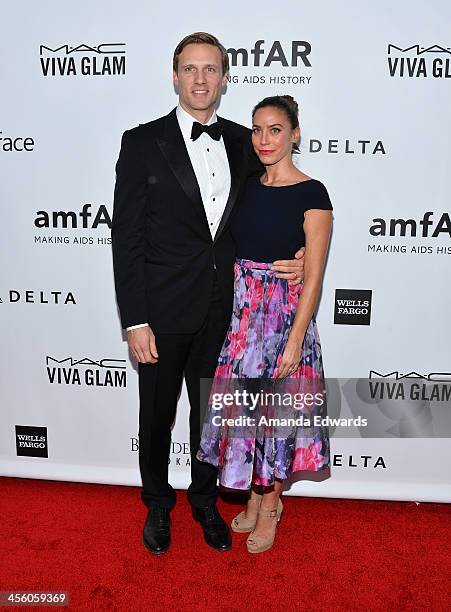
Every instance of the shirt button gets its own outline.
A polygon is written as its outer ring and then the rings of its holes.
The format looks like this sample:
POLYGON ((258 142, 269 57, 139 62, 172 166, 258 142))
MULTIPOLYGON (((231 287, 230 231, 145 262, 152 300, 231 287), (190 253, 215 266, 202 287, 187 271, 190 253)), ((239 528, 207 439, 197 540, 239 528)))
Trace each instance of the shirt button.
POLYGON ((213 198, 213 202, 215 202, 216 198, 214 196, 213 198))
POLYGON ((207 152, 211 151, 209 150, 211 149, 207 148, 207 152))
POLYGON ((212 176, 215 176, 215 173, 213 171, 212 176))

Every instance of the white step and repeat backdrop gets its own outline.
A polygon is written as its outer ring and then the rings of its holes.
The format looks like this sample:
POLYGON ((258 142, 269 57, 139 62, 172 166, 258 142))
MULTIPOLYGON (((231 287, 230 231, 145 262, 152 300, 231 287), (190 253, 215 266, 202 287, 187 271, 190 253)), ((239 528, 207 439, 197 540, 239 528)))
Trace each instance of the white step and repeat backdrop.
MULTIPOLYGON (((218 113, 249 126, 252 106, 266 95, 290 93, 299 102, 302 133, 301 153, 297 161, 305 172, 325 182, 334 205, 334 229, 318 317, 327 377, 351 378, 386 375, 390 385, 400 385, 406 374, 428 384, 451 377, 450 330, 449 326, 451 242, 450 204, 451 48, 451 5, 446 0, 363 3, 357 0, 315 2, 198 2, 194 9, 183 3, 101 0, 86 6, 46 0, 36 3, 21 0, 2 6, 0 132, 1 248, 1 375, 0 451, 1 475, 135 485, 140 484, 137 451, 138 410, 137 373, 121 330, 114 296, 110 234, 115 163, 123 130, 170 112, 177 102, 171 79, 172 50, 183 36, 198 29, 215 33, 229 50, 232 65, 230 79, 218 113)), ((448 438, 432 419, 430 437, 370 437, 332 438, 332 476, 322 482, 299 481, 290 491, 295 495, 441 501, 451 501, 448 438)), ((185 488, 189 482, 188 402, 183 390, 173 434, 170 474, 175 487, 185 488)))

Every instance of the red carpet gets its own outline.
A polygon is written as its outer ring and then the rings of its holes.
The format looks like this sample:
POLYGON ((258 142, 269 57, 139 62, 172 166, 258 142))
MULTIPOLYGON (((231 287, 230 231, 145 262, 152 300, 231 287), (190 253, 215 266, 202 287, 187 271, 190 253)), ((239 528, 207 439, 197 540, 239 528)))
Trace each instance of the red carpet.
MULTIPOLYGON (((185 492, 178 492, 178 503, 172 514, 172 549, 162 557, 151 556, 140 542, 146 513, 137 488, 4 478, 0 478, 0 494, 2 502, 0 590, 62 590, 70 592, 70 611, 240 611, 257 609, 261 612, 285 610, 329 611, 444 611, 450 609, 450 506, 443 504, 412 503, 284 497, 285 510, 273 549, 260 555, 249 555, 245 548, 245 535, 234 534, 233 551, 219 554, 204 544, 200 527, 192 521, 185 492)), ((218 504, 228 522, 240 509, 234 497, 218 504)), ((65 608, 31 607, 37 610, 65 608)))

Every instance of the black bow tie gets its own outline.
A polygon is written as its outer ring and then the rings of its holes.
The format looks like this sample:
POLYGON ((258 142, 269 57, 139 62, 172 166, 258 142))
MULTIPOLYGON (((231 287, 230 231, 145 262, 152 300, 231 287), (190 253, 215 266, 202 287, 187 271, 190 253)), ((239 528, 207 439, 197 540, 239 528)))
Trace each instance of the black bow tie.
POLYGON ((218 121, 210 125, 204 125, 198 122, 193 122, 191 134, 191 138, 194 142, 204 132, 208 134, 213 140, 219 141, 221 137, 223 129, 221 124, 218 121))

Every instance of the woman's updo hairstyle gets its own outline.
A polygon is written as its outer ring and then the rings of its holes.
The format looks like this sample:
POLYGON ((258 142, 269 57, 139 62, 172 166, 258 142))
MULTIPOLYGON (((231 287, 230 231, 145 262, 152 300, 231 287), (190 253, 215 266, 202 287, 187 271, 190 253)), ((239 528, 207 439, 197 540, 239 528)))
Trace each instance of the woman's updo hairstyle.
MULTIPOLYGON (((267 97, 260 101, 254 108, 252 112, 252 120, 257 110, 267 107, 274 107, 284 111, 289 120, 293 130, 299 127, 299 121, 298 116, 299 108, 297 103, 291 95, 279 95, 277 96, 273 96, 267 97)), ((293 143, 293 152, 299 153, 300 151, 297 143, 293 143)))

